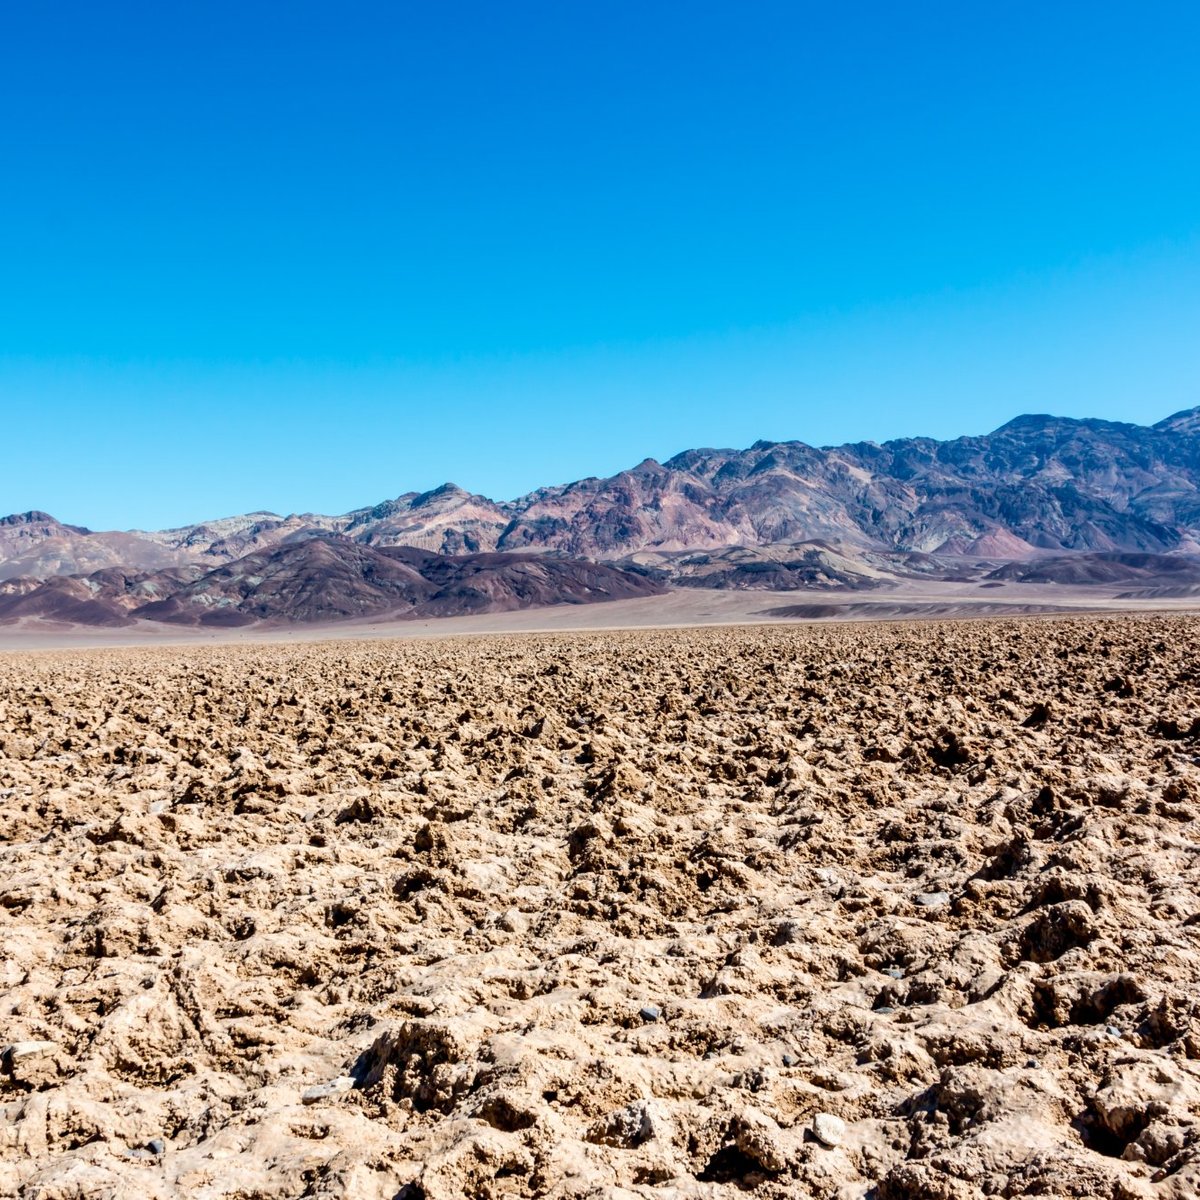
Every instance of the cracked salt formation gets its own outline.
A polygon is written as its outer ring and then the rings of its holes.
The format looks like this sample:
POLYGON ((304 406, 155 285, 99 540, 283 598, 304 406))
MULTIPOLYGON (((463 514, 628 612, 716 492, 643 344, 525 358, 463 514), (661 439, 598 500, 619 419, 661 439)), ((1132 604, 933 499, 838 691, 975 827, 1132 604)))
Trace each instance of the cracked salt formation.
POLYGON ((1200 623, 1192 619, 1090 619, 666 631, 448 640, 15 654, 0 659, 0 1195, 35 1200, 75 1197, 704 1197, 1190 1197, 1200 1193, 1200 774, 1200 623))

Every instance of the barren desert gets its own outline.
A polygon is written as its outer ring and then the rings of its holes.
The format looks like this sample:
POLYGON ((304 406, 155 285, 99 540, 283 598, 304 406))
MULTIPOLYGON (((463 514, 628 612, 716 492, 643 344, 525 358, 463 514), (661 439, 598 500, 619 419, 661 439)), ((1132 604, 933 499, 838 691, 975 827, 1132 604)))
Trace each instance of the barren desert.
POLYGON ((25 1200, 202 1198, 711 1197, 1192 1197, 1200 1190, 1200 964, 1198 618, 1119 616, 511 634, 426 640, 48 650, 0 655, 0 1104, 0 1194, 25 1200))
POLYGON ((8 4, 0 40, 0 262, 0 1200, 1200 1200, 1200 4, 643 4, 123 4, 8 4))

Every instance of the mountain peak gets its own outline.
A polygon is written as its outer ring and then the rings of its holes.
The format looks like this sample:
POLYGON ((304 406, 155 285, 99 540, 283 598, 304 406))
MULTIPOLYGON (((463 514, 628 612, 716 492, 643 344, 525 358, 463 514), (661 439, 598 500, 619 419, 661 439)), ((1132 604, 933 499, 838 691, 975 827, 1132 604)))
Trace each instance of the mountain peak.
POLYGON ((1180 433, 1193 433, 1200 432, 1200 406, 1182 410, 1156 423, 1153 428, 1157 430, 1180 433))
MULTIPOLYGON (((1200 492, 1200 407, 1174 414, 1152 426, 1030 412, 1017 416, 994 433, 942 441, 927 437, 817 448, 800 441, 759 441, 747 449, 691 448, 661 463, 649 458, 614 475, 543 487, 513 501, 497 503, 452 482, 341 515, 304 514, 281 519, 261 512, 162 532, 89 533, 36 511, 0 518, 0 577, 82 574, 100 567, 216 566, 296 540, 334 535, 377 548, 412 547, 424 553, 536 552, 608 560, 644 553, 706 552, 715 548, 789 546, 818 541, 873 552, 958 553, 951 547, 982 547, 970 553, 1017 558, 1023 546, 1045 551, 1193 552, 1200 543, 1200 517, 1181 499, 1200 492)), ((312 546, 309 553, 327 556, 333 551, 312 546)), ((769 577, 765 558, 756 579, 769 577)))
POLYGON ((646 457, 628 472, 635 475, 656 474, 662 474, 665 470, 662 464, 652 457, 646 457))
POLYGON ((16 513, 0 518, 0 526, 6 526, 10 527, 28 524, 41 524, 56 525, 61 524, 53 516, 40 510, 30 510, 23 513, 16 513))
POLYGON ((1064 423, 1073 423, 1073 419, 1057 417, 1051 414, 1035 414, 1031 413, 1018 415, 998 428, 994 433, 1001 433, 1017 431, 1031 431, 1040 430, 1064 423))
POLYGON ((12 514, 0 519, 0 527, 9 528, 24 526, 42 526, 75 534, 86 535, 92 533, 87 527, 72 525, 66 525, 51 515, 41 510, 30 510, 25 512, 12 514))
POLYGON ((446 482, 436 488, 416 496, 410 501, 410 508, 415 510, 429 507, 440 508, 465 501, 470 497, 470 493, 461 487, 451 482, 446 482))

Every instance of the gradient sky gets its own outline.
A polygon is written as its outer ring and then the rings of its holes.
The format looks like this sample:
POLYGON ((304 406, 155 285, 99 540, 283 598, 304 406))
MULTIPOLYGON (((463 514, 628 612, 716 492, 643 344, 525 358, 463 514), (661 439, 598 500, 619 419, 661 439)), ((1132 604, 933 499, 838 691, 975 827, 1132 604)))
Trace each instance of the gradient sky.
POLYGON ((36 507, 96 528, 162 526, 258 508, 336 512, 450 479, 498 498, 698 446, 982 433, 1026 411, 1149 422, 1200 402, 1200 9, 1195 3, 521 3, 58 3, 5 5, 0 31, 0 513, 36 507))

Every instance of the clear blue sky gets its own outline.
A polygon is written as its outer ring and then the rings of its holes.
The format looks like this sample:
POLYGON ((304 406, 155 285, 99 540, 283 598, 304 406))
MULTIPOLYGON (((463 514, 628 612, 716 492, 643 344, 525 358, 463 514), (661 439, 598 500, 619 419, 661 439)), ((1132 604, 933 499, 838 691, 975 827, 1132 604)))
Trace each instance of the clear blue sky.
POLYGON ((570 3, 115 3, 7 4, 0 25, 0 513, 34 507, 95 527, 159 526, 252 509, 339 511, 449 479, 500 498, 699 445, 745 445, 761 437, 815 442, 983 432, 1026 410, 1150 422, 1200 400, 1200 8, 1196 3, 570 3))

